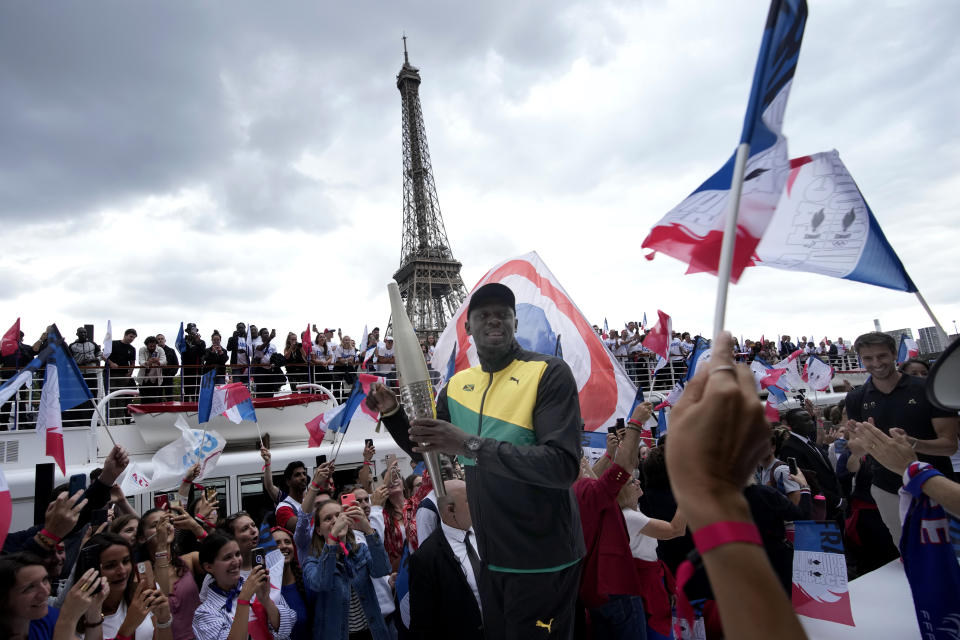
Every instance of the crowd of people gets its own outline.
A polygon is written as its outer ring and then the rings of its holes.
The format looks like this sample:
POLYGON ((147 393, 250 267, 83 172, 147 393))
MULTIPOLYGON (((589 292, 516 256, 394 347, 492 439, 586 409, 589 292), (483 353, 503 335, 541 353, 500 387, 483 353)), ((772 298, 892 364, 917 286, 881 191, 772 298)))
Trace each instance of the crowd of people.
MULTIPOLYGON (((151 403, 171 400, 196 402, 201 376, 215 370, 215 383, 238 382, 248 384, 256 397, 271 397, 286 386, 295 393, 300 385, 314 383, 342 389, 353 384, 359 369, 374 372, 390 380, 396 379, 393 336, 381 336, 379 326, 368 333, 365 346, 359 346, 339 329, 311 327, 313 332, 305 335, 288 332, 282 350, 276 343, 277 330, 239 324, 225 342, 216 328, 210 336, 210 346, 202 337, 195 323, 187 323, 182 340, 171 346, 164 334, 146 336, 139 350, 132 345, 139 335, 135 328, 126 329, 121 339, 111 341, 108 351, 92 340, 86 327, 78 327, 75 340, 66 345, 93 395, 124 389, 138 389, 138 403, 151 403)), ((25 343, 22 331, 16 350, 3 356, 0 383, 13 377, 48 345, 48 334, 45 330, 34 344, 25 343)), ((21 400, 14 412, 14 399, 0 407, 0 431, 30 425, 37 404, 21 400)), ((87 424, 93 412, 93 407, 85 406, 64 413, 65 424, 87 424)), ((111 402, 110 417, 126 420, 125 407, 132 399, 122 398, 111 402)), ((426 361, 431 364, 437 336, 429 334, 420 341, 426 361)), ((42 385, 42 377, 34 383, 42 385)))
MULTIPOLYGON (((263 491, 273 507, 264 513, 222 513, 214 495, 195 485, 196 466, 162 507, 134 514, 115 483, 129 461, 122 448, 114 448, 82 494, 56 488, 42 525, 8 535, 0 562, 0 632, 8 638, 187 640, 417 638, 670 638, 675 618, 701 617, 709 638, 802 638, 804 633, 790 606, 793 521, 834 520, 842 534, 850 578, 861 575, 897 558, 901 523, 895 500, 905 467, 919 458, 939 477, 923 486, 954 514, 960 501, 950 458, 958 449, 958 414, 929 404, 922 378, 896 368, 896 344, 883 333, 863 334, 852 345, 871 378, 836 406, 790 409, 773 425, 764 416, 751 372, 735 362, 736 343, 728 333, 717 336, 711 361, 701 367, 672 411, 668 433, 656 437, 646 428, 653 409, 643 402, 607 435, 605 455, 592 465, 582 456, 582 426, 576 383, 564 360, 523 350, 514 339, 516 322, 514 294, 504 285, 487 285, 473 293, 466 319, 481 365, 457 373, 436 397, 436 418, 408 419, 392 389, 374 383, 366 401, 415 467, 404 474, 395 458, 374 478, 372 440, 363 449, 363 464, 348 484, 335 484, 336 460, 311 467, 292 461, 276 483, 269 450, 263 447, 263 491), (425 454, 439 455, 440 479, 422 470, 425 454)), ((158 358, 145 366, 163 369, 158 358)))

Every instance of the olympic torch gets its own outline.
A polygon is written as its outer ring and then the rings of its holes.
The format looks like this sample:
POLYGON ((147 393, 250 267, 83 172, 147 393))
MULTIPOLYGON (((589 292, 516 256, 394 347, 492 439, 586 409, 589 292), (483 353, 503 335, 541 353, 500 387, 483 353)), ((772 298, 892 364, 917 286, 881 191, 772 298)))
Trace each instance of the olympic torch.
MULTIPOLYGON (((436 418, 436 407, 430 378, 424 357, 416 333, 406 313, 397 282, 393 281, 388 284, 388 292, 391 308, 394 344, 394 355, 399 378, 403 408, 409 420, 436 418)), ((437 453, 423 453, 425 464, 431 478, 434 490, 439 498, 445 496, 445 487, 440 471, 439 459, 437 453)))

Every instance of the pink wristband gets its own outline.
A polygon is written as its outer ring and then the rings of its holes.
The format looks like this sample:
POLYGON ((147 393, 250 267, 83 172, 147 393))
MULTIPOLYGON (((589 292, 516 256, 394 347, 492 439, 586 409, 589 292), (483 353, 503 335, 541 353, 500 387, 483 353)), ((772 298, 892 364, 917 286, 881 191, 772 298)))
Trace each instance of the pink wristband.
POLYGON ((700 529, 693 533, 693 540, 700 554, 702 555, 722 545, 738 542, 747 543, 763 546, 762 540, 759 531, 754 523, 748 522, 724 521, 726 522, 716 522, 700 529))

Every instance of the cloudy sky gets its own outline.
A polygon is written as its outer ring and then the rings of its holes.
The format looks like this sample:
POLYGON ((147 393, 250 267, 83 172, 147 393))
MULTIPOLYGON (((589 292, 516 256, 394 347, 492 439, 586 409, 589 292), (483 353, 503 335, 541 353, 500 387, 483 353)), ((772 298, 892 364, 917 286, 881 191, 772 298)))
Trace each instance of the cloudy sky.
MULTIPOLYGON (((180 320, 197 322, 204 336, 242 320, 284 331, 315 322, 356 334, 389 318, 385 285, 399 264, 402 219, 400 101, 394 78, 402 63, 401 34, 408 34, 411 60, 422 72, 421 97, 443 218, 468 289, 495 262, 536 249, 592 323, 620 324, 660 308, 674 316, 674 327, 707 333, 712 323, 715 278, 683 274, 686 266, 666 256, 644 261, 639 246, 652 225, 725 161, 737 142, 767 6, 764 2, 421 2, 408 3, 116 2, 4 3, 0 15, 0 213, 3 223, 0 298, 4 328, 19 315, 30 341, 52 320, 69 336, 78 324, 94 322, 99 340, 107 319, 146 334, 175 332, 180 320)), ((785 121, 791 157, 837 148, 909 272, 949 331, 960 317, 957 195, 960 191, 958 4, 937 2, 813 1, 785 121)), ((821 276, 758 268, 750 270, 731 291, 727 325, 738 335, 789 333, 854 337, 880 319, 885 329, 930 325, 914 296, 821 276)))

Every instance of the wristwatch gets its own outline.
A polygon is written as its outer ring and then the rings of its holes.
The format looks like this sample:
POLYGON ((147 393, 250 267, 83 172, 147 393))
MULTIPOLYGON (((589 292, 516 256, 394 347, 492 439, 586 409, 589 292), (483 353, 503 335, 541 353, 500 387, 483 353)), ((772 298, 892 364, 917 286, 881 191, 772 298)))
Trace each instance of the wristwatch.
POLYGON ((470 435, 463 442, 461 454, 466 457, 475 459, 478 455, 482 442, 481 438, 476 436, 470 435))

